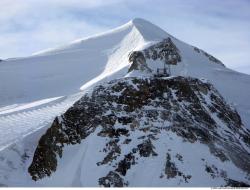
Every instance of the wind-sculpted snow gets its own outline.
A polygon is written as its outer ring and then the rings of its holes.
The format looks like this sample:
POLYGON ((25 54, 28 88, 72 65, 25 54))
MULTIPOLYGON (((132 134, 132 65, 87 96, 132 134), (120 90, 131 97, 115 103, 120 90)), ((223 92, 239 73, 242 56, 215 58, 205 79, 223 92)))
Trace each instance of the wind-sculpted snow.
MULTIPOLYGON (((249 152, 250 146, 249 137, 250 133, 244 127, 236 110, 226 103, 222 97, 212 85, 197 79, 180 77, 162 78, 127 78, 114 80, 94 88, 92 92, 85 95, 61 116, 56 118, 52 125, 40 139, 31 164, 28 171, 34 180, 43 182, 47 178, 51 178, 62 175, 63 168, 68 168, 67 175, 76 176, 68 185, 118 187, 129 186, 247 186, 250 182, 249 176, 250 166, 250 156, 249 152), (77 166, 67 167, 67 158, 75 155, 67 155, 68 150, 79 144, 82 144, 81 148, 84 152, 77 166), (58 171, 58 164, 61 169, 58 171)), ((57 181, 57 185, 64 183, 57 181)))
POLYGON ((62 47, 41 52, 31 57, 7 59, 0 62, 0 150, 0 186, 149 186, 241 186, 249 184, 249 133, 244 127, 250 128, 250 92, 249 88, 250 76, 227 68, 216 58, 200 49, 182 42, 155 25, 142 19, 134 19, 126 24, 102 34, 79 40, 62 47), (153 78, 158 68, 163 68, 163 62, 170 63, 171 76, 178 76, 198 78, 203 80, 184 78, 153 78), (92 95, 90 92, 65 113, 85 92, 102 83, 120 79, 95 88, 92 95), (32 159, 39 139, 47 128, 48 132, 41 139, 33 161, 32 159), (141 77, 137 79, 133 78, 119 79, 132 76, 141 77), (220 92, 221 97, 212 85, 220 92), (31 179, 30 172, 36 181, 31 179), (225 101, 234 107, 228 106, 225 101), (61 117, 54 118, 64 113, 61 117))

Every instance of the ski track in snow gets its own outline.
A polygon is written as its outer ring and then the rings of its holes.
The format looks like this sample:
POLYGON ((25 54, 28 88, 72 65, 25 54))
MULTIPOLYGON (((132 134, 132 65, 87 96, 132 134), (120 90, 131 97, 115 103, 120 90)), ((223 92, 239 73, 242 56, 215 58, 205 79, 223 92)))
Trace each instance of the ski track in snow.
POLYGON ((8 145, 17 141, 30 133, 43 127, 51 123, 56 116, 59 115, 65 111, 76 101, 82 96, 83 92, 82 92, 66 97, 61 97, 56 99, 52 98, 50 102, 47 101, 45 104, 39 105, 25 109, 17 111, 13 110, 15 111, 8 110, 9 113, 0 115, 0 150, 4 149, 8 145))

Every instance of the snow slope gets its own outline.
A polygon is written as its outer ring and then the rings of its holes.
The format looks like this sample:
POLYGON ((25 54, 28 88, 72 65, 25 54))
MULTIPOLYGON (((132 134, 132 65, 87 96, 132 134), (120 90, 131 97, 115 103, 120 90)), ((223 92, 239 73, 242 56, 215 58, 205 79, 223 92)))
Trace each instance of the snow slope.
MULTIPOLYGON (((243 115, 243 120, 248 123, 249 119, 250 104, 248 100, 250 93, 248 90, 250 83, 250 76, 245 74, 240 73, 212 63, 205 56, 194 51, 193 47, 176 39, 158 27, 142 19, 135 19, 120 27, 100 35, 98 35, 85 39, 76 41, 64 47, 42 52, 30 57, 6 60, 0 63, 0 107, 31 102, 54 97, 70 95, 77 92, 81 89, 84 89, 90 85, 127 67, 129 64, 127 54, 133 50, 142 49, 148 45, 159 41, 170 36, 175 44, 181 52, 183 60, 176 68, 172 68, 175 75, 190 76, 209 79, 230 102, 234 103, 239 110, 243 115)), ((125 70, 118 75, 123 76, 127 70, 125 70)))
MULTIPOLYGON (((151 23, 142 19, 134 19, 126 24, 108 32, 85 39, 81 39, 62 47, 37 53, 32 56, 28 57, 5 60, 0 62, 0 150, 7 151, 8 145, 24 141, 23 138, 37 130, 48 126, 56 115, 59 115, 68 109, 86 90, 100 82, 125 76, 130 65, 128 61, 128 56, 131 51, 143 49, 160 41, 165 38, 170 37, 181 53, 182 61, 176 66, 172 66, 172 75, 190 76, 209 80, 219 91, 227 101, 235 106, 240 114, 246 127, 250 128, 250 76, 234 71, 223 66, 212 62, 203 54, 194 51, 194 47, 182 42, 151 23)), ((36 144, 38 139, 33 138, 32 144, 36 144)), ((32 156, 34 149, 30 147, 29 151, 32 156)), ((20 151, 26 149, 26 145, 22 145, 20 151)))
MULTIPOLYGON (((0 67, 0 128, 1 132, 0 149, 20 135, 24 135, 35 129, 45 126, 51 119, 69 108, 78 98, 70 98, 85 89, 92 84, 112 74, 113 78, 122 75, 127 72, 126 69, 121 73, 117 72, 128 65, 127 58, 128 53, 139 45, 143 44, 143 39, 131 21, 129 23, 111 31, 97 36, 75 42, 65 47, 42 53, 27 58, 13 59, 1 62, 0 67), (55 100, 56 97, 60 97, 59 100, 55 100), (50 101, 48 106, 46 102, 50 101)), ((80 98, 81 95, 76 97, 80 98)))

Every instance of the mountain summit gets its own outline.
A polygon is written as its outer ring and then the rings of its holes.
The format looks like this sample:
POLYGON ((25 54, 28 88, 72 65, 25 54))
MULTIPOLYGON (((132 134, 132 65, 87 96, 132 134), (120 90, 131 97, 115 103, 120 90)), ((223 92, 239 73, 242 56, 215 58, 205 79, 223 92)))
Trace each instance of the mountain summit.
POLYGON ((248 186, 250 182, 249 177, 249 151, 250 103, 250 76, 229 69, 218 59, 201 49, 187 44, 175 38, 157 26, 145 20, 137 18, 119 27, 101 34, 77 40, 67 45, 37 53, 33 56, 15 59, 4 60, 0 62, 0 130, 0 185, 6 186, 146 186, 248 186))
POLYGON ((130 21, 133 25, 140 33, 143 36, 144 40, 149 41, 154 41, 161 40, 167 37, 169 37, 169 34, 168 34, 163 30, 159 27, 151 23, 150 22, 140 18, 136 18, 130 21))

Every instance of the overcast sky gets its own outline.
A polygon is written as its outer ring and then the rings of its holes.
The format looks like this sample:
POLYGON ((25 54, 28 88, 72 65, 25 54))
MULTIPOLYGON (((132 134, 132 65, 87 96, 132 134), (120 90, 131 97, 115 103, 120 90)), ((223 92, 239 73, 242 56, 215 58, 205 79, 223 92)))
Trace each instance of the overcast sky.
POLYGON ((224 62, 229 67, 250 74, 250 0, 0 0, 0 59, 12 57, 27 56, 35 52, 67 43, 76 39, 88 36, 111 29, 123 24, 136 17, 143 18, 159 26, 169 33, 183 41, 196 46, 210 53, 224 62))

